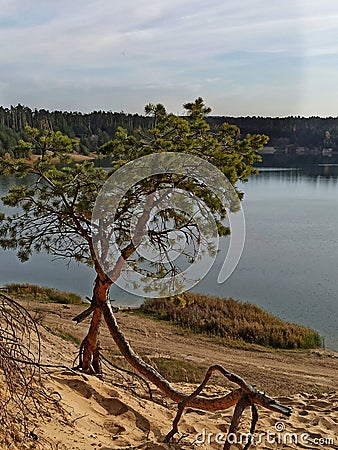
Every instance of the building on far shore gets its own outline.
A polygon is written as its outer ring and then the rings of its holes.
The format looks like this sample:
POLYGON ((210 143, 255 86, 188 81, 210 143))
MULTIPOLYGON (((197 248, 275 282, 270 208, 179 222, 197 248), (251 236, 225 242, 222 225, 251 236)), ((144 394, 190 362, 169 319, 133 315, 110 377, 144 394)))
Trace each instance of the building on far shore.
POLYGON ((325 148, 322 150, 322 154, 323 156, 327 156, 331 157, 333 152, 333 149, 331 148, 325 148))
POLYGON ((276 147, 272 146, 265 146, 258 152, 261 154, 275 154, 277 151, 276 147))

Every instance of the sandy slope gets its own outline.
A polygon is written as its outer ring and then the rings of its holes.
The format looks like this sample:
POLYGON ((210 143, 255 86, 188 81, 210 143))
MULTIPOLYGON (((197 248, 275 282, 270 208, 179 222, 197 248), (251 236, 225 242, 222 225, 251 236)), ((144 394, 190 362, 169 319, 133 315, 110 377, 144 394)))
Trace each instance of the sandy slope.
MULTIPOLYGON (((144 449, 199 448, 204 449, 211 448, 220 449, 231 418, 231 411, 208 413, 188 409, 181 422, 180 431, 187 436, 177 445, 170 446, 163 444, 163 438, 170 429, 170 425, 175 413, 174 405, 167 407, 133 395, 120 388, 94 378, 89 378, 64 372, 53 375, 53 387, 62 395, 62 403, 67 413, 68 424, 56 413, 49 422, 41 425, 39 429, 35 431, 44 444, 43 448, 51 448, 60 450, 119 449, 135 448, 144 449), (54 444, 49 446, 48 441, 54 444), (212 436, 207 440, 211 432, 212 436)), ((257 429, 257 436, 262 442, 251 448, 338 448, 337 436, 338 422, 338 396, 333 394, 319 397, 309 396, 304 393, 290 397, 283 397, 279 399, 294 408, 293 416, 286 420, 277 415, 262 411, 257 429), (298 444, 280 446, 272 444, 274 438, 288 444, 290 439, 286 433, 296 433, 298 444), (332 438, 334 444, 316 445, 314 440, 319 438, 326 439, 332 438), (267 438, 268 431, 271 435, 267 438), (281 431, 278 436, 277 430, 281 431)), ((250 416, 246 413, 241 429, 244 434, 249 430, 250 416)), ((233 447, 239 449, 244 447, 239 445, 233 447)), ((187 390, 192 387, 184 386, 187 390)))
MULTIPOLYGON (((251 448, 264 449, 281 449, 294 448, 317 449, 321 448, 338 449, 338 356, 331 352, 263 352, 228 349, 205 337, 184 334, 165 323, 156 322, 127 313, 117 313, 118 320, 132 344, 141 354, 166 356, 206 365, 217 362, 242 376, 246 381, 273 396, 282 403, 294 407, 291 418, 283 418, 276 414, 260 409, 260 416, 257 428, 257 439, 262 440, 251 448), (292 437, 287 433, 295 433, 292 437)), ((102 380, 61 369, 51 371, 45 382, 48 388, 59 393, 62 399, 61 404, 65 411, 64 417, 57 410, 51 409, 51 417, 44 422, 40 420, 34 430, 39 439, 37 443, 27 440, 26 444, 33 448, 65 450, 110 449, 143 449, 156 450, 174 448, 223 449, 222 441, 230 423, 232 410, 214 413, 187 410, 181 421, 180 430, 186 436, 177 444, 163 445, 163 438, 171 427, 171 422, 175 415, 175 406, 154 389, 154 401, 150 401, 147 392, 139 387, 135 388, 137 395, 131 391, 133 380, 129 381, 128 388, 122 386, 123 379, 111 372, 102 380)), ((82 337, 87 324, 77 326, 70 320, 82 307, 63 307, 59 305, 45 305, 30 303, 29 307, 45 326, 82 337)), ((76 353, 76 346, 42 329, 43 357, 45 363, 71 365, 76 353)), ((112 349, 114 345, 107 332, 102 333, 102 347, 112 349)), ((243 418, 241 432, 249 432, 250 417, 249 411, 243 418)), ((225 391, 227 387, 211 386, 208 390, 209 395, 225 391)), ((180 388, 190 393, 193 385, 181 384, 180 388)), ((233 444, 232 449, 243 449, 243 444, 233 444)), ((19 448, 11 445, 10 449, 19 448)))

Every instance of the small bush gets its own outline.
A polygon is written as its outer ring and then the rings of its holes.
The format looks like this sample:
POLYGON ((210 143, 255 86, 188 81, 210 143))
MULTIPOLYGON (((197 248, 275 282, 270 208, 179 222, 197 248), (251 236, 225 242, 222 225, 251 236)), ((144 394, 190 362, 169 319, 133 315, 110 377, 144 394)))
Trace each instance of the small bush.
POLYGON ((66 292, 58 290, 54 288, 44 287, 32 284, 27 284, 11 283, 5 285, 5 289, 7 293, 16 297, 16 298, 32 300, 49 303, 47 302, 66 304, 82 304, 82 299, 80 295, 70 292, 66 292))
POLYGON ((231 298, 223 299, 198 294, 186 293, 186 301, 175 302, 172 298, 152 299, 147 299, 141 307, 141 311, 163 320, 170 321, 192 332, 221 337, 229 341, 237 341, 269 347, 285 349, 306 349, 320 347, 321 343, 321 337, 316 331, 296 324, 289 323, 276 317, 257 306, 249 303, 242 303, 231 298))

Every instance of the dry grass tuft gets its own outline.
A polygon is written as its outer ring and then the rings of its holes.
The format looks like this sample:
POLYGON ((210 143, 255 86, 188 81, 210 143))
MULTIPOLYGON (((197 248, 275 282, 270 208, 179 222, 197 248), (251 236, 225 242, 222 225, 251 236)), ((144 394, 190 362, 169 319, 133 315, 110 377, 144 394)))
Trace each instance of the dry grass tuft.
POLYGON ((156 318, 172 322, 194 333, 201 333, 222 338, 231 341, 243 342, 268 347, 286 349, 305 349, 321 347, 321 337, 316 331, 299 325, 287 322, 274 316, 255 305, 238 301, 231 298, 222 299, 194 293, 186 293, 183 297, 177 298, 147 299, 141 307, 141 311, 156 318))
POLYGON ((5 285, 4 292, 19 299, 30 300, 48 303, 50 302, 64 304, 81 304, 82 300, 81 296, 75 293, 62 291, 54 288, 44 287, 37 285, 26 283, 22 284, 18 283, 11 283, 5 285))

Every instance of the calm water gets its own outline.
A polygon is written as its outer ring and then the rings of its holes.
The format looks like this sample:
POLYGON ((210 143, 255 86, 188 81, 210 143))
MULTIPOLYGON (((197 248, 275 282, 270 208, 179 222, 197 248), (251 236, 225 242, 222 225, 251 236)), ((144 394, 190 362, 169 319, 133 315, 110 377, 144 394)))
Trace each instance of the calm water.
MULTIPOLYGON (((232 276, 224 284, 217 284, 217 278, 222 256, 215 268, 194 290, 223 297, 228 296, 255 303, 278 316, 317 329, 325 339, 326 347, 338 350, 338 166, 316 167, 298 170, 288 170, 266 169, 240 188, 245 192, 244 208, 247 227, 245 248, 240 262, 232 276)), ((62 261, 52 261, 47 255, 35 255, 30 262, 22 264, 17 261, 13 253, 0 250, 0 284, 14 281, 36 283, 73 291, 90 296, 94 275, 91 269, 73 264, 67 269, 62 261)), ((137 298, 132 299, 119 290, 114 288, 111 293, 112 298, 122 299, 124 303, 141 303, 137 298)), ((0 182, 0 194, 4 192, 11 180, 2 178, 0 182)))

